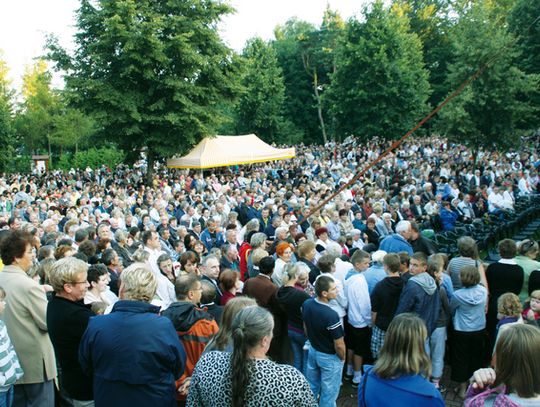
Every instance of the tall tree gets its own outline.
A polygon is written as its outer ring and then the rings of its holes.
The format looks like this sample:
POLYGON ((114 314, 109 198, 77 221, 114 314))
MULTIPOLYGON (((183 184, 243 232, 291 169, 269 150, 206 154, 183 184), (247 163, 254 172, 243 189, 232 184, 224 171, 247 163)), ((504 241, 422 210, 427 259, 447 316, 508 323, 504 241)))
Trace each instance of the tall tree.
POLYGON ((422 55, 421 42, 416 34, 411 33, 407 17, 383 6, 382 1, 376 1, 370 8, 364 10, 365 23, 350 19, 345 30, 344 39, 337 51, 336 70, 332 77, 332 83, 326 94, 332 106, 332 112, 336 120, 336 130, 344 136, 354 135, 366 140, 378 136, 386 138, 397 138, 414 125, 426 110, 429 93, 428 73, 424 66, 422 55))
POLYGON ((238 103, 237 116, 238 120, 237 125, 238 131, 242 133, 253 132, 265 140, 271 142, 291 142, 295 135, 289 133, 291 129, 283 115, 285 91, 282 72, 278 65, 277 59, 274 49, 260 38, 253 38, 247 42, 243 54, 245 61, 245 72, 242 82, 244 87, 238 103))
POLYGON ((6 171, 13 156, 14 152, 14 137, 13 114, 13 97, 14 93, 10 86, 10 82, 8 78, 8 68, 6 62, 2 59, 2 54, 0 51, 0 154, 2 158, 0 161, 0 172, 6 171))
POLYGON ((232 10, 223 2, 215 0, 175 0, 165 1, 143 0, 81 0, 81 6, 77 13, 78 32, 75 37, 76 50, 73 55, 67 54, 53 37, 49 39, 49 58, 56 62, 56 67, 66 71, 66 84, 74 104, 98 120, 101 138, 117 142, 119 146, 129 152, 147 151, 148 163, 147 181, 151 180, 154 163, 157 157, 184 152, 204 137, 213 134, 218 120, 217 103, 233 95, 234 89, 230 78, 236 69, 232 61, 232 52, 218 36, 217 25, 222 16, 232 10))
POLYGON ((51 137, 54 130, 54 116, 58 114, 59 102, 57 93, 52 90, 51 83, 51 75, 44 60, 38 60, 34 65, 27 67, 26 71, 23 77, 22 95, 24 100, 21 106, 21 110, 17 116, 15 124, 19 135, 24 141, 30 151, 38 151, 39 149, 46 148, 50 156, 52 155, 51 145, 51 137))
POLYGON ((304 50, 302 43, 312 32, 316 31, 315 25, 293 18, 275 28, 274 32, 276 40, 271 43, 276 53, 278 63, 281 69, 285 86, 284 115, 291 122, 301 131, 303 141, 309 143, 318 142, 322 140, 318 122, 316 106, 313 96, 313 88, 304 66, 302 57, 304 50))
POLYGON ((457 97, 440 112, 439 130, 451 139, 469 145, 475 154, 482 147, 489 149, 504 149, 515 146, 519 143, 519 132, 534 111, 530 104, 522 100, 519 96, 528 94, 538 87, 538 77, 524 73, 516 65, 514 61, 518 58, 519 51, 511 46, 513 38, 494 16, 489 0, 479 0, 460 11, 459 20, 453 29, 451 36, 452 40, 453 63, 449 67, 448 81, 450 89, 455 89, 485 63, 491 61, 482 74, 457 97))

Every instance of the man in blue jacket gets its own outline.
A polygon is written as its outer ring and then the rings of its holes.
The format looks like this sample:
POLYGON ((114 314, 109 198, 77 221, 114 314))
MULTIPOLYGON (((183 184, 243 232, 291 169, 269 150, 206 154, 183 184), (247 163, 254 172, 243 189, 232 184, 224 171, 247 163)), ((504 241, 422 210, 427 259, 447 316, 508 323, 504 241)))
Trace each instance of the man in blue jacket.
POLYGON ((396 227, 396 233, 393 234, 383 239, 380 245, 379 249, 384 251, 387 253, 392 253, 407 252, 411 257, 413 254, 413 250, 411 244, 407 241, 410 239, 412 231, 411 227, 411 223, 408 221, 400 221, 396 227))
POLYGON ((434 279, 427 273, 427 258, 424 253, 418 252, 413 254, 410 260, 410 273, 412 276, 408 281, 403 289, 395 315, 398 315, 402 313, 411 312, 416 314, 425 322, 429 337, 436 327, 436 323, 438 318, 441 304, 438 289, 434 279))
POLYGON ((184 349, 170 320, 159 315, 159 307, 149 304, 155 294, 157 287, 157 279, 145 264, 135 263, 122 272, 119 292, 121 300, 116 303, 109 315, 91 318, 87 330, 83 336, 79 350, 79 361, 84 372, 93 376, 95 407, 122 406, 138 407, 159 406, 176 407, 175 382, 184 372, 186 356, 184 349))

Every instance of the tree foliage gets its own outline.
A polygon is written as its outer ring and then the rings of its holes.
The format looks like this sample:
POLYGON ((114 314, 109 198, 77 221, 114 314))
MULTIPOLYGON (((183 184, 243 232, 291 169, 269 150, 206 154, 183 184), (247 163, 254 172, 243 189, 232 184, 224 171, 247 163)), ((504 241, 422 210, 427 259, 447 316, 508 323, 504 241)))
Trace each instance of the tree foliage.
POLYGON ((404 134, 418 120, 426 110, 429 93, 428 73, 424 66, 420 39, 416 34, 411 33, 407 17, 383 6, 382 1, 378 1, 364 11, 365 23, 351 19, 346 27, 344 37, 337 51, 336 71, 332 76, 332 83, 327 93, 336 122, 336 129, 341 136, 356 135, 364 141, 376 136, 388 138, 396 138, 404 134))
POLYGON ((6 62, 2 59, 2 55, 0 52, 0 154, 2 158, 0 161, 0 172, 5 172, 14 154, 14 136, 13 113, 13 92, 10 88, 10 82, 7 77, 8 69, 6 62))
POLYGON ((477 68, 488 62, 492 62, 475 81, 441 111, 440 131, 451 139, 468 145, 475 150, 481 147, 490 149, 515 147, 519 142, 520 128, 524 128, 534 111, 530 104, 522 100, 521 96, 534 91, 539 86, 538 77, 524 73, 514 63, 520 52, 512 45, 513 39, 504 26, 491 16, 493 11, 489 1, 478 1, 463 10, 451 34, 453 62, 449 67, 448 81, 450 89, 455 89, 475 72, 477 68))
POLYGON ((267 142, 290 142, 293 130, 283 115, 285 88, 281 69, 278 65, 276 54, 274 50, 270 45, 259 38, 249 40, 243 52, 245 71, 242 80, 243 89, 237 107, 237 128, 239 133, 255 133, 267 142))
POLYGON ((49 57, 56 62, 57 68, 67 70, 66 85, 74 105, 95 117, 99 125, 101 139, 113 140, 126 151, 136 152, 147 148, 150 174, 155 156, 166 156, 184 152, 204 137, 212 134, 219 120, 216 106, 219 102, 232 96, 235 90, 230 79, 236 69, 232 61, 232 54, 219 37, 216 26, 222 16, 232 10, 221 1, 173 0, 169 1, 137 0, 82 0, 77 15, 76 49, 73 55, 68 55, 53 37, 49 39, 49 57))

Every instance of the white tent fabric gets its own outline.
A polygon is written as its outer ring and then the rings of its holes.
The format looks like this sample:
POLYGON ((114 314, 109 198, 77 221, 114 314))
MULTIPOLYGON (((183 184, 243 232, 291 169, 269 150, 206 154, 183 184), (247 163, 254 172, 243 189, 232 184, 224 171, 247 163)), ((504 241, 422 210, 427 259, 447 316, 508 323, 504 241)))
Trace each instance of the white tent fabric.
POLYGON ((277 160, 281 160, 295 157, 295 148, 278 149, 267 144, 253 134, 238 136, 222 136, 208 137, 204 139, 189 153, 185 156, 180 158, 173 158, 166 161, 169 168, 194 168, 201 169, 235 165, 256 163, 277 160))

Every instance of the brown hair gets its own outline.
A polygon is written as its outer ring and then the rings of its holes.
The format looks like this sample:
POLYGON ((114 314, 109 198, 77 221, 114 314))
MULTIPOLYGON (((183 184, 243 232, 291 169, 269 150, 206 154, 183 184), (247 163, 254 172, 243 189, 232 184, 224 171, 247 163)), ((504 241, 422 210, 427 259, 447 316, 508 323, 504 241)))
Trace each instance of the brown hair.
POLYGON ((229 291, 230 289, 234 288, 238 280, 239 274, 234 270, 230 269, 226 269, 220 274, 219 279, 221 288, 225 291, 229 291))
POLYGON ((495 361, 496 379, 493 387, 505 384, 507 393, 513 392, 517 393, 519 397, 526 398, 531 398, 540 394, 540 353, 540 330, 534 326, 523 324, 513 324, 501 333, 496 345, 495 354, 496 356, 495 361))
POLYGON ((511 239, 502 239, 498 244, 498 248, 501 258, 506 259, 511 259, 515 257, 517 253, 517 246, 515 241, 511 239))
POLYGON ((297 252, 299 258, 305 258, 306 255, 316 247, 314 242, 313 242, 309 240, 304 240, 306 241, 303 241, 298 245, 297 252))
POLYGON ((401 261, 400 260, 400 256, 396 253, 389 253, 384 256, 383 260, 383 264, 387 267, 389 272, 394 273, 398 273, 400 270, 401 261))
POLYGON ((464 266, 460 271, 460 275, 459 273, 461 283, 465 288, 470 287, 477 285, 480 281, 480 274, 476 266, 464 266))
POLYGON ((0 249, 1 253, 2 262, 6 265, 10 265, 14 262, 16 258, 22 258, 26 251, 28 245, 33 246, 33 237, 28 233, 20 231, 12 231, 2 240, 0 249))

